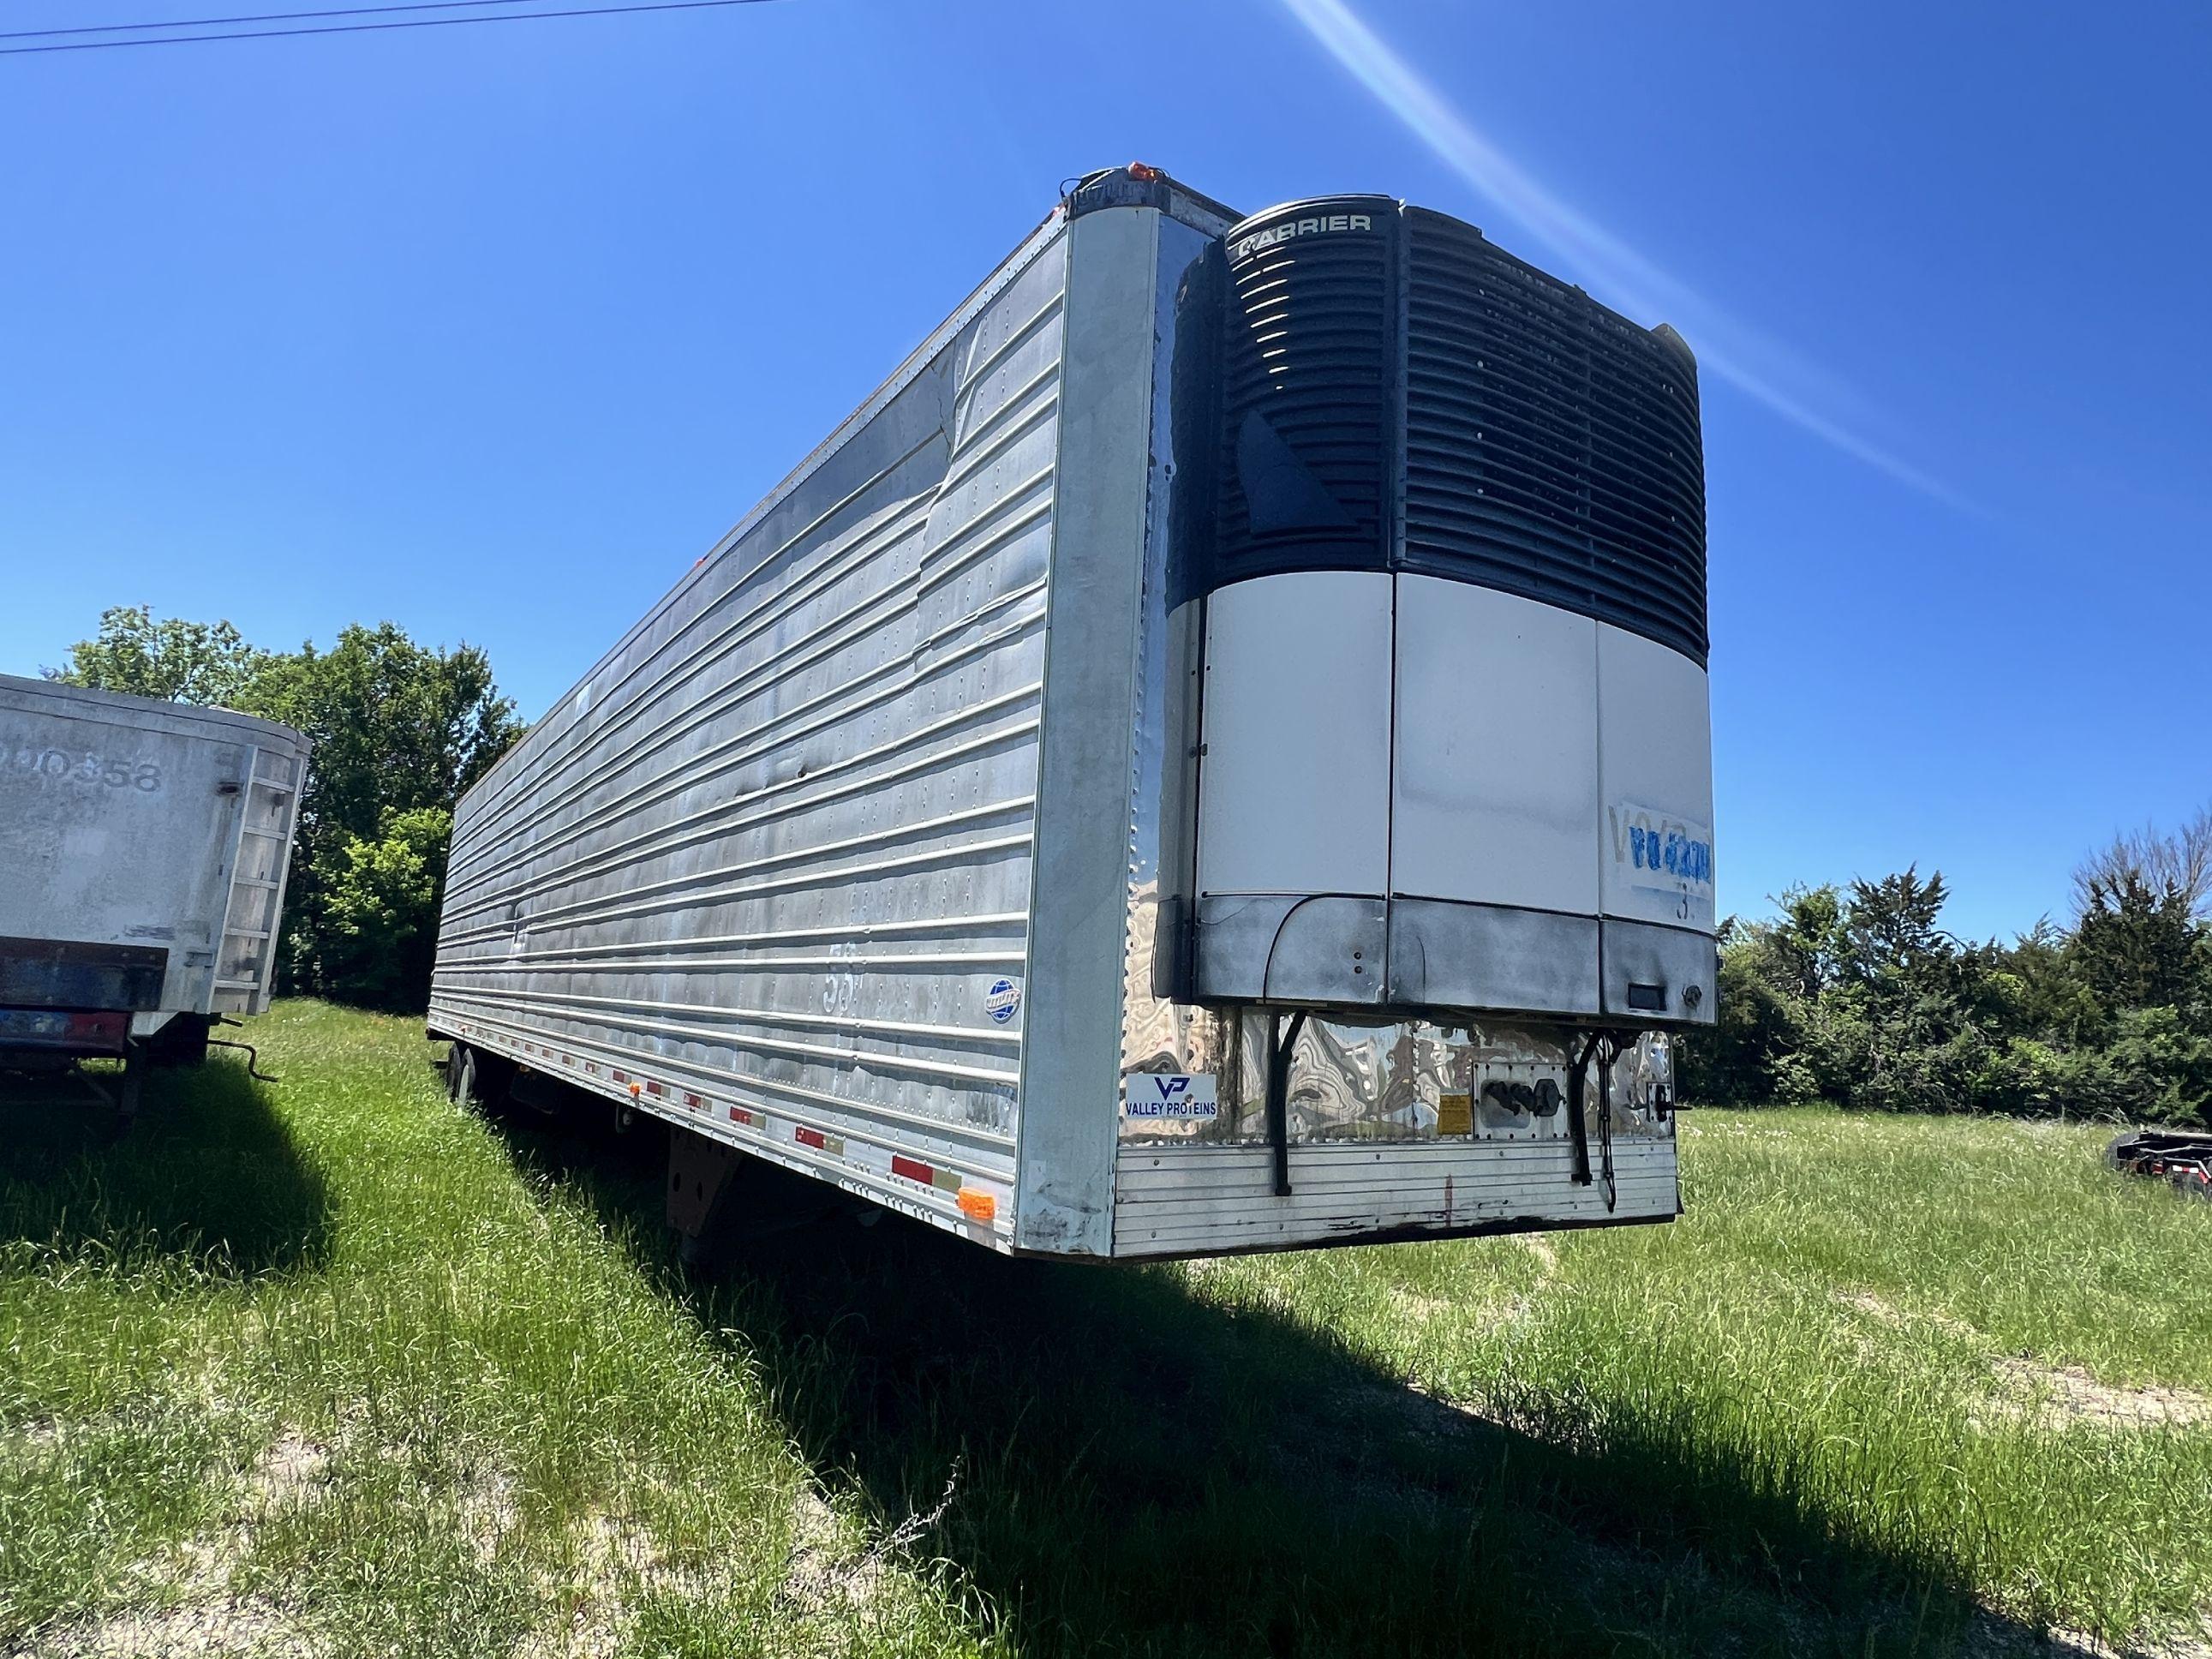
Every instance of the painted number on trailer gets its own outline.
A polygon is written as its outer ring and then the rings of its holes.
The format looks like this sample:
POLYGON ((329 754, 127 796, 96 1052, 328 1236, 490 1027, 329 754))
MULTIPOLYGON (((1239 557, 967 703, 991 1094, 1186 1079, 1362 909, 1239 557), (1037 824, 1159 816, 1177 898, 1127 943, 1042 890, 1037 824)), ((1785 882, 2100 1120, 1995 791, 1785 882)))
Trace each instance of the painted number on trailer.
POLYGON ((1212 1074, 1132 1073, 1125 1078, 1125 1114, 1134 1119, 1212 1120, 1218 1116, 1216 1079, 1212 1074))
POLYGON ((131 788, 144 793, 156 793, 163 787, 160 768, 153 763, 126 760, 97 754, 11 742, 0 746, 0 755, 5 755, 7 769, 14 774, 117 789, 131 788))

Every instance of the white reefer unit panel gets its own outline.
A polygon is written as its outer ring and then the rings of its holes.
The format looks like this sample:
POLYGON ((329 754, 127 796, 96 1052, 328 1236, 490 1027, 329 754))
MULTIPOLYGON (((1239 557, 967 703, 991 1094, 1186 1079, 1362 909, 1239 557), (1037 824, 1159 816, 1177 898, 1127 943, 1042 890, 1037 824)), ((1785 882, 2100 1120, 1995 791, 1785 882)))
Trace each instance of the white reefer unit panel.
POLYGON ((1598 912, 1598 626, 1591 617, 1494 589, 1429 576, 1396 576, 1395 690, 1389 844, 1392 891, 1410 896, 1578 915, 1598 912))
POLYGON ((1603 914, 1692 932, 1711 933, 1716 922, 1711 851, 1711 773, 1708 684, 1703 668, 1680 653, 1615 626, 1596 629, 1603 811, 1603 914))
POLYGON ((1223 591, 1206 609, 1204 791, 1200 798, 1199 886, 1212 894, 1343 893, 1382 895, 1389 864, 1392 584, 1387 574, 1316 571, 1257 580, 1223 591))
POLYGON ((1149 168, 1091 174, 882 388, 618 644, 459 805, 429 1026, 492 1073, 550 1075, 682 1126, 680 1140, 778 1163, 1002 1251, 1121 1259, 1669 1218, 1678 1204, 1665 1028, 1710 1017, 1711 910, 1669 915, 1644 877, 1711 865, 1703 714, 1703 532, 1693 372, 1686 354, 1499 253, 1468 228, 1371 197, 1284 209, 1245 222, 1149 168))

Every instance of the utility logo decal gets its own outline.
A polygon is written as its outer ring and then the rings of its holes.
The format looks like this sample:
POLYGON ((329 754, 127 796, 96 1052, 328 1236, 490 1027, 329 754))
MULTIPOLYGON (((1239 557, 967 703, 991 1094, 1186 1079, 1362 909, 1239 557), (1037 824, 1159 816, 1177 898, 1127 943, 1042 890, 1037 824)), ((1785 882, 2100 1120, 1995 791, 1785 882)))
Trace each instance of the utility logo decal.
POLYGON ((1710 907, 1714 898, 1714 852, 1711 829, 1647 807, 1624 803, 1607 810, 1609 848, 1618 876, 1632 890, 1663 897, 1680 907, 1683 920, 1697 920, 1698 907, 1710 907))
POLYGON ((985 1011, 994 1023, 1003 1025, 1010 1022, 1019 1010, 1021 998, 1018 988, 1009 979, 1001 978, 994 981, 989 988, 984 1000, 985 1011))
POLYGON ((1128 1117, 1191 1121, 1212 1120, 1218 1115, 1215 1079, 1213 1074, 1132 1073, 1125 1077, 1125 1113, 1128 1117))

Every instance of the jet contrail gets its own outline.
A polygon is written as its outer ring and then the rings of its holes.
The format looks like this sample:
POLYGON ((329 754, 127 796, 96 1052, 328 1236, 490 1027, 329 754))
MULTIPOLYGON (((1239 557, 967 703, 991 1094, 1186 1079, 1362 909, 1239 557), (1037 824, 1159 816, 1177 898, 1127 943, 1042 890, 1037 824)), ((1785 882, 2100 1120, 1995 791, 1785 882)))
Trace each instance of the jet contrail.
POLYGON ((1617 296, 1625 309, 1674 322, 1690 340, 1701 366, 1833 447, 1939 501, 1969 512, 1980 511, 1948 486, 1813 406, 1814 398, 1832 404, 1855 402, 1847 391, 1776 343, 1727 317, 1536 181, 1476 129, 1436 89, 1401 58, 1342 0, 1281 0, 1294 18, 1404 125, 1475 190, 1617 296), (1784 378, 1808 388, 1802 395, 1783 389, 1784 378))

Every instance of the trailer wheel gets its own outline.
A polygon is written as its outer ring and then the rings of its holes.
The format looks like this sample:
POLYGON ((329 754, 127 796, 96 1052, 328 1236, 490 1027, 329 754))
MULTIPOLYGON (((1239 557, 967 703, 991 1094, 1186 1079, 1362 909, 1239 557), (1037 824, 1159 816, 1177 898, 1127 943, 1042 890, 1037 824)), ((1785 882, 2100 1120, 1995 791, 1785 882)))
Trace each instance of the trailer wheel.
POLYGON ((481 1104, 477 1087, 478 1069, 474 1048, 456 1042, 453 1046, 447 1065, 448 1095, 454 1103, 466 1108, 474 1109, 481 1104))

